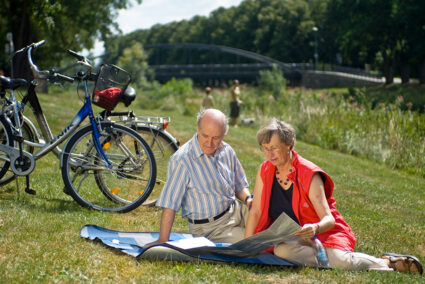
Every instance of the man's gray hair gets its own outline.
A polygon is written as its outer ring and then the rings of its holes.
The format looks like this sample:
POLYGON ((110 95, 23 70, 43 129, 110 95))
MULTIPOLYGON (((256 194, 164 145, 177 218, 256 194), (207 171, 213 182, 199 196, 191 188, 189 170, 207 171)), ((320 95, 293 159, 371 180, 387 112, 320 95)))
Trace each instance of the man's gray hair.
POLYGON ((206 109, 204 108, 200 110, 200 111, 197 115, 197 127, 200 128, 201 121, 205 115, 207 111, 215 111, 221 113, 223 117, 223 122, 222 120, 225 136, 227 133, 229 128, 228 123, 228 118, 224 113, 219 110, 215 109, 206 109))
POLYGON ((290 146, 290 149, 293 149, 295 142, 296 137, 295 132, 293 128, 290 124, 286 123, 275 118, 273 118, 262 126, 257 133, 257 141, 259 145, 266 144, 270 143, 271 138, 273 134, 277 134, 281 142, 285 143, 285 144, 290 146))

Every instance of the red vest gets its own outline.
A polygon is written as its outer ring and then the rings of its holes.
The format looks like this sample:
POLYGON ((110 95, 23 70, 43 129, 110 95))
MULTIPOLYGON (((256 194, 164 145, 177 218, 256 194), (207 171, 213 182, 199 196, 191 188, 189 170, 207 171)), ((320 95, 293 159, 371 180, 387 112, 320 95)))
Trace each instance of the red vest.
MULTIPOLYGON (((325 194, 331 213, 335 219, 335 223, 334 227, 325 232, 317 234, 317 236, 325 247, 341 249, 347 251, 354 251, 356 239, 354 234, 350 227, 343 218, 336 208, 336 203, 334 197, 332 196, 334 185, 330 177, 316 165, 300 156, 292 150, 294 158, 292 165, 293 171, 287 176, 293 184, 293 191, 292 204, 294 212, 301 225, 311 223, 315 223, 320 221, 309 198, 309 188, 312 178, 315 173, 320 173, 326 178, 324 186, 325 188, 325 194)), ((263 187, 261 199, 261 215, 257 226, 254 233, 257 233, 266 229, 270 226, 273 221, 269 216, 269 210, 271 191, 275 173, 275 167, 270 161, 265 161, 261 167, 261 176, 263 183, 263 187)))

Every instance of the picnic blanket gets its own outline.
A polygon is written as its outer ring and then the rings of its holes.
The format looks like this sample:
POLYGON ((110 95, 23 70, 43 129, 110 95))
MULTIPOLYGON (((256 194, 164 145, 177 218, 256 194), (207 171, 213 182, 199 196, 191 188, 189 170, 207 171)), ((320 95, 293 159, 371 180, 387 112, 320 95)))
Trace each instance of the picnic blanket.
POLYGON ((172 232, 168 242, 150 247, 145 249, 143 246, 157 240, 159 236, 159 232, 125 232, 112 230, 93 225, 87 225, 83 226, 80 232, 81 237, 91 240, 98 240, 109 247, 140 259, 150 259, 188 261, 226 262, 290 266, 298 266, 298 265, 277 257, 270 253, 263 252, 275 244, 298 237, 293 235, 300 226, 283 212, 280 217, 275 221, 269 229, 233 244, 225 243, 215 243, 204 237, 195 237, 188 233, 180 233, 172 232))

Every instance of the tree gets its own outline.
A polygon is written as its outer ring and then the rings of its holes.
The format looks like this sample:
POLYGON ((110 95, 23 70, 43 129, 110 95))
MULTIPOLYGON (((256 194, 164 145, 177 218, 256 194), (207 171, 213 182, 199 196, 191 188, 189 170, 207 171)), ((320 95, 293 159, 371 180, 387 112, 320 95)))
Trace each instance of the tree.
POLYGON ((130 73, 132 80, 136 86, 141 87, 144 82, 146 82, 147 78, 150 74, 149 73, 147 61, 147 56, 142 47, 141 43, 135 43, 130 47, 123 50, 123 55, 118 58, 117 65, 123 69, 130 73))
POLYGON ((393 0, 378 0, 368 1, 346 0, 329 0, 325 24, 332 32, 327 35, 332 37, 343 57, 345 62, 353 66, 360 67, 369 60, 373 60, 378 52, 381 56, 383 60, 383 64, 382 68, 386 79, 386 83, 392 83, 394 75, 394 59, 395 53, 397 28, 392 22, 394 18, 393 7, 393 0))
MULTIPOLYGON (((37 54, 43 58, 43 62, 47 65, 58 64, 64 55, 65 50, 70 49, 78 52, 84 48, 91 49, 97 39, 105 40, 115 32, 119 30, 117 24, 114 20, 117 14, 117 10, 127 8, 130 4, 130 0, 93 0, 89 1, 77 0, 70 1, 60 0, 0 0, 0 17, 7 27, 6 29, 0 29, 0 38, 5 38, 5 32, 12 32, 15 45, 15 49, 19 49, 32 43, 44 39, 48 42, 37 54)), ((14 72, 16 77, 29 78, 31 77, 27 68, 22 68, 22 64, 27 58, 17 58, 17 62, 14 62, 14 72)), ((2 49, 4 45, 0 45, 0 51, 3 55, 2 49)), ((143 0, 136 0, 138 4, 143 0)), ((3 62, 7 61, 3 58, 3 62)))
POLYGON ((400 42, 400 46, 404 48, 400 51, 400 60, 401 76, 403 81, 409 80, 409 73, 419 76, 419 81, 421 84, 425 84, 425 44, 424 40, 425 36, 425 19, 423 15, 425 12, 425 1, 405 0, 397 0, 398 12, 397 16, 398 22, 402 29, 402 39, 400 42))
POLYGON ((425 36, 425 19, 423 15, 425 11, 425 1, 405 0, 373 0, 369 1, 347 0, 329 0, 326 18, 326 25, 332 32, 328 34, 334 38, 335 43, 343 54, 345 61, 353 65, 369 62, 382 58, 382 63, 380 67, 384 74, 387 84, 392 83, 395 75, 400 75, 403 83, 409 82, 411 69, 420 71, 412 74, 419 74, 420 82, 425 84, 425 44, 423 40, 425 36))

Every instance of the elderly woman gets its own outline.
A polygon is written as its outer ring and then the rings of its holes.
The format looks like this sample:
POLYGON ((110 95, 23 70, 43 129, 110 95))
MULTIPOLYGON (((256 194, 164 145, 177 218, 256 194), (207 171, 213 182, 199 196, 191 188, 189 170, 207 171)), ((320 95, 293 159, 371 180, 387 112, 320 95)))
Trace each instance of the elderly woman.
POLYGON ((334 185, 332 179, 318 166, 303 158, 294 151, 295 137, 294 129, 288 124, 273 118, 257 132, 257 141, 262 148, 267 159, 258 170, 255 185, 252 206, 249 212, 245 233, 245 238, 250 236, 266 229, 284 212, 302 227, 295 234, 300 237, 299 240, 279 244, 274 247, 274 255, 298 264, 310 266, 318 266, 312 240, 315 235, 322 243, 328 256, 330 267, 351 270, 393 270, 416 273, 423 273, 422 264, 414 256, 392 254, 384 255, 381 259, 363 253, 353 252, 356 240, 354 233, 336 208, 333 192, 334 185))

